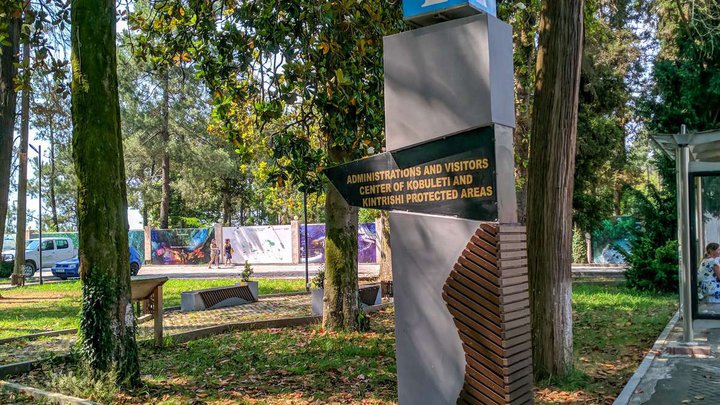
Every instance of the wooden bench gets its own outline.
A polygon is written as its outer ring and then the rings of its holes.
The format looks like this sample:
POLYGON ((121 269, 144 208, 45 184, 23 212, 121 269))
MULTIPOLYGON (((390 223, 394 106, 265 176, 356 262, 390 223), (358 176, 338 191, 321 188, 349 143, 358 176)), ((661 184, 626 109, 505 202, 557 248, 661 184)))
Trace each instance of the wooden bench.
POLYGON ((155 346, 163 346, 163 304, 162 287, 164 283, 168 281, 168 277, 131 277, 131 298, 133 302, 142 302, 143 310, 143 314, 150 314, 154 321, 154 330, 155 346))

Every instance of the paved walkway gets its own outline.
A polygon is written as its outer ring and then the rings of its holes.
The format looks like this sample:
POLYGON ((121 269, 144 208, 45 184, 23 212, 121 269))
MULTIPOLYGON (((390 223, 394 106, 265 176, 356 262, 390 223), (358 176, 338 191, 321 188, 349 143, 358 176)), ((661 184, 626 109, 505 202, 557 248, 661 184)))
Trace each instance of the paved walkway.
POLYGON ((695 343, 699 348, 710 349, 709 355, 697 354, 693 356, 670 354, 668 348, 682 347, 682 321, 677 322, 665 339, 660 343, 660 347, 655 347, 654 356, 645 373, 639 379, 639 383, 634 386, 629 398, 618 397, 617 405, 631 404, 635 405, 646 404, 658 405, 671 404, 720 404, 720 320, 696 320, 694 323, 695 343))
MULTIPOLYGON (((294 317, 311 316, 310 295, 295 295, 291 296, 261 297, 259 302, 214 310, 187 312, 173 311, 165 313, 164 324, 165 336, 176 334, 213 326, 232 323, 269 320, 294 317)), ((77 340, 74 334, 34 340, 17 340, 10 343, 0 344, 0 365, 44 359, 59 355, 68 353, 77 340)), ((138 326, 137 339, 152 339, 153 320, 148 320, 138 326)))

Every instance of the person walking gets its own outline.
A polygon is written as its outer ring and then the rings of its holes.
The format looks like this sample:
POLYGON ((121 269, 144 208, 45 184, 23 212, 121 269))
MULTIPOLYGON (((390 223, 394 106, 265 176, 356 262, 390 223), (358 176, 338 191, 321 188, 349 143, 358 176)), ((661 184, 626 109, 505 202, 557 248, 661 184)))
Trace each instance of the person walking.
POLYGON ((230 239, 226 239, 225 241, 224 248, 224 252, 225 264, 227 265, 231 265, 232 263, 232 255, 233 251, 232 247, 230 243, 230 239))
POLYGON ((219 269, 220 261, 220 249, 217 244, 215 239, 214 238, 211 242, 210 249, 210 259, 209 268, 213 268, 212 267, 214 263, 219 269))

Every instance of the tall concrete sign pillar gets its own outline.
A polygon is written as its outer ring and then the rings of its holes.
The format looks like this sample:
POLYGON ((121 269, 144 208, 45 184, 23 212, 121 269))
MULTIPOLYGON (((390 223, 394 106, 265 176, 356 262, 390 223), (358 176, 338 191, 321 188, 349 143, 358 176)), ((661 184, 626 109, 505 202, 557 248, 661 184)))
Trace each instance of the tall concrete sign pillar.
POLYGON ((494 1, 405 0, 404 9, 408 20, 424 27, 384 38, 386 137, 386 153, 326 170, 327 176, 351 206, 389 210, 395 304, 398 393, 400 404, 532 404, 532 359, 525 228, 517 223, 513 146, 514 98, 511 27, 494 17, 494 1))
POLYGON ((532 369, 524 228, 517 226, 517 207, 515 194, 513 140, 514 116, 514 95, 511 27, 490 15, 480 14, 390 36, 385 39, 385 88, 387 148, 390 152, 484 127, 492 127, 494 142, 497 216, 484 218, 491 223, 457 217, 390 212, 390 224, 396 316, 396 341, 399 403, 404 404, 499 403, 532 403, 532 369), (487 274, 463 276, 451 273, 470 266, 487 274), (501 269, 503 261, 507 267, 505 280, 501 270, 494 274, 479 265, 501 269), (515 305, 509 308, 505 299, 510 294, 515 305), (502 237, 512 241, 503 245, 502 237), (474 251, 493 257, 484 258, 474 251))

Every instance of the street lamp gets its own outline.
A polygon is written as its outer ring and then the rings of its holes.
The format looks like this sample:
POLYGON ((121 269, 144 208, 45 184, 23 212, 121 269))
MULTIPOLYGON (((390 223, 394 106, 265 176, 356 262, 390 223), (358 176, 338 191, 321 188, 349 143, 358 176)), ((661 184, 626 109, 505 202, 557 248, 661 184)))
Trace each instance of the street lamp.
POLYGON ((43 283, 43 271, 42 242, 42 193, 41 195, 42 187, 42 160, 41 145, 38 145, 37 148, 30 144, 27 145, 38 154, 38 167, 39 171, 38 180, 38 209, 39 207, 38 216, 39 242, 39 261, 40 281, 40 285, 44 284, 43 283))

